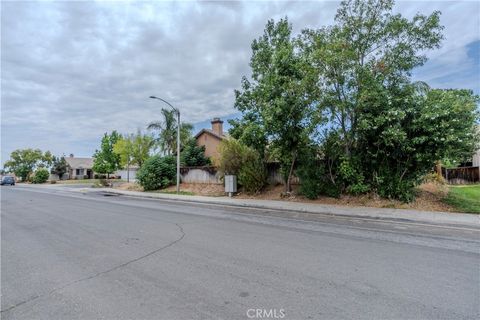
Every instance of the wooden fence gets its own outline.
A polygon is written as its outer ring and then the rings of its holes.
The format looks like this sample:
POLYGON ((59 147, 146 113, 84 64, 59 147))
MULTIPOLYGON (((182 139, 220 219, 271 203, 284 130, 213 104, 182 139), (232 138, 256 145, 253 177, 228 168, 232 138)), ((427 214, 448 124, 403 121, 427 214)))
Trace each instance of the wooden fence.
POLYGON ((480 167, 466 167, 450 168, 446 168, 442 167, 442 175, 449 184, 465 184, 476 183, 480 182, 480 167))

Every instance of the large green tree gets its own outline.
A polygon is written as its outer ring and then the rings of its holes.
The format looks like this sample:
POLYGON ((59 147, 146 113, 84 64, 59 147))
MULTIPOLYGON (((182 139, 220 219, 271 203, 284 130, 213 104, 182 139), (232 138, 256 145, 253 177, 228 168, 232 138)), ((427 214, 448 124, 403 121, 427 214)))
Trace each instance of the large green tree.
POLYGON ((16 176, 20 177, 23 181, 27 181, 28 178, 37 167, 45 167, 50 165, 52 161, 52 154, 48 151, 44 153, 39 149, 33 149, 29 148, 27 149, 18 149, 12 152, 10 156, 10 160, 4 163, 4 167, 10 171, 14 172, 16 176))
POLYGON ((107 174, 107 178, 109 178, 109 175, 113 173, 120 168, 120 156, 113 151, 114 146, 120 138, 120 136, 115 130, 111 134, 105 133, 101 141, 100 149, 96 150, 93 156, 94 159, 93 164, 93 168, 94 172, 103 174, 107 174))
POLYGON ((304 30, 301 39, 303 52, 308 58, 317 79, 318 91, 319 113, 327 110, 330 117, 330 123, 341 135, 343 148, 347 157, 351 154, 358 137, 359 118, 364 110, 368 110, 373 95, 382 94, 380 97, 386 105, 391 105, 399 90, 410 83, 410 76, 413 68, 421 66, 427 59, 425 54, 427 50, 438 48, 442 39, 442 27, 439 22, 440 12, 434 12, 428 16, 417 14, 411 19, 404 18, 399 14, 392 14, 394 0, 350 0, 342 2, 336 14, 334 26, 317 30, 304 30))
POLYGON ((390 0, 372 0, 364 1, 352 0, 342 2, 336 16, 334 26, 317 30, 304 30, 301 37, 301 51, 308 61, 317 80, 318 112, 329 116, 327 139, 329 148, 324 149, 323 155, 332 183, 343 191, 355 193, 373 190, 384 196, 409 201, 414 198, 414 187, 423 175, 433 167, 435 161, 451 155, 459 156, 471 153, 474 142, 473 128, 478 117, 475 110, 477 98, 470 92, 431 90, 426 83, 411 81, 412 70, 426 63, 426 52, 439 47, 443 38, 439 11, 428 15, 416 14, 413 18, 408 19, 392 12, 394 2, 390 0))
POLYGON ((299 55, 295 41, 292 37, 291 26, 286 18, 275 23, 272 19, 267 22, 263 36, 253 41, 252 46, 252 55, 250 63, 252 74, 250 80, 243 76, 241 90, 235 92, 236 97, 235 107, 243 113, 244 117, 240 121, 232 122, 233 128, 231 132, 243 142, 248 144, 257 149, 262 154, 267 143, 277 157, 285 177, 285 191, 289 192, 291 188, 291 179, 299 151, 308 140, 313 128, 311 118, 313 109, 311 92, 316 88, 311 86, 312 78, 305 60, 299 55))
MULTIPOLYGON (((166 155, 172 155, 176 153, 177 145, 177 123, 175 110, 162 109, 162 117, 164 118, 160 121, 151 122, 147 127, 147 129, 158 131, 158 134, 154 141, 159 148, 162 153, 166 155)), ((184 146, 192 136, 193 125, 189 123, 181 123, 180 128, 180 142, 181 146, 184 146)))

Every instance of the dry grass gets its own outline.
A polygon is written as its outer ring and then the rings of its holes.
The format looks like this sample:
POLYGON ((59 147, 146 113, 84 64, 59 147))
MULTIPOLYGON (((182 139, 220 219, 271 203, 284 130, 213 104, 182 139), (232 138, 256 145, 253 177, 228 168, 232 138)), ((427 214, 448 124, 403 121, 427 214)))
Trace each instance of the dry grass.
POLYGON ((126 183, 117 184, 119 185, 114 186, 115 189, 133 191, 144 191, 143 188, 143 187, 136 183, 130 182, 129 183, 125 182, 126 183))
MULTIPOLYGON (((251 195, 240 192, 234 198, 272 200, 313 203, 334 205, 359 207, 360 206, 382 208, 388 208, 411 209, 426 211, 436 211, 459 212, 454 207, 446 203, 442 200, 448 195, 448 186, 434 182, 427 182, 418 187, 418 195, 415 201, 411 203, 404 203, 394 200, 383 199, 373 194, 354 196, 344 195, 339 198, 334 198, 322 196, 314 201, 297 194, 298 186, 294 185, 292 194, 288 197, 281 197, 284 190, 282 185, 266 187, 261 193, 255 195, 251 195)), ((224 186, 219 184, 193 184, 181 183, 180 187, 181 193, 207 196, 225 196, 224 186)), ((122 190, 143 191, 142 187, 134 183, 123 183, 115 187, 122 190)), ((176 191, 176 186, 174 185, 159 191, 170 193, 176 191)))
POLYGON ((239 193, 236 197, 240 198, 251 199, 280 200, 285 201, 302 202, 356 207, 360 206, 382 208, 389 208, 412 209, 426 211, 456 211, 453 207, 441 201, 448 194, 448 187, 444 185, 435 183, 427 183, 421 185, 418 189, 418 195, 415 201, 411 203, 403 203, 399 201, 380 198, 376 195, 372 194, 357 196, 342 195, 339 199, 322 196, 317 199, 313 200, 308 199, 297 193, 298 186, 293 186, 293 193, 288 197, 282 197, 283 186, 269 186, 261 194, 255 195, 250 195, 239 193))
MULTIPOLYGON (((224 186, 220 184, 201 184, 182 183, 180 186, 180 191, 189 193, 193 193, 194 195, 209 196, 225 196, 224 186)), ((176 191, 176 184, 167 188, 161 190, 161 191, 172 192, 176 191)))

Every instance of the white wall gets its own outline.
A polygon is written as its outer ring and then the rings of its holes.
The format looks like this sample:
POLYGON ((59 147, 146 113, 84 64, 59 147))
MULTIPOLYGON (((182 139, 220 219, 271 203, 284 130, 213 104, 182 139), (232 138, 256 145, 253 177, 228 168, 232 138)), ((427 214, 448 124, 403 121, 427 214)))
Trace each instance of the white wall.
POLYGON ((471 164, 475 167, 480 167, 480 151, 479 149, 473 157, 473 162, 472 160, 473 164, 471 164))
MULTIPOLYGON (((138 169, 134 169, 130 168, 129 177, 130 182, 135 182, 136 180, 136 174, 138 169)), ((114 175, 119 176, 121 176, 121 179, 125 180, 126 182, 127 178, 127 170, 119 170, 115 172, 114 175)))
POLYGON ((211 173, 206 170, 200 169, 189 169, 187 173, 181 174, 181 181, 187 183, 202 183, 221 184, 222 182, 216 173, 211 173))

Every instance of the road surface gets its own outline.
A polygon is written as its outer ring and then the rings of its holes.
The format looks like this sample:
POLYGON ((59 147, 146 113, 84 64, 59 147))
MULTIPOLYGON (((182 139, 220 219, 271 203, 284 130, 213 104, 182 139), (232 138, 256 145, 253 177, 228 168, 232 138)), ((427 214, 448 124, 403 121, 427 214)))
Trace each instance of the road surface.
POLYGON ((394 221, 313 215, 308 221, 282 217, 283 213, 266 210, 229 207, 181 202, 140 199, 89 192, 84 194, 47 188, 15 187, 1 187, 1 319, 313 319, 478 319, 480 295, 480 240, 477 226, 444 226, 394 221))

